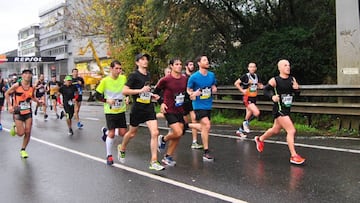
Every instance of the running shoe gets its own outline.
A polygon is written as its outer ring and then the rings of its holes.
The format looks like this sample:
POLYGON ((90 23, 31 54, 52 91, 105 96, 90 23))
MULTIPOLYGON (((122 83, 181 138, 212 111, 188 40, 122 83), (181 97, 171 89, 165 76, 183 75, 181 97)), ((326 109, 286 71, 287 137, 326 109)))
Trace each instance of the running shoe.
POLYGON ((79 128, 82 128, 83 126, 83 124, 79 121, 77 124, 78 129, 79 128))
POLYGON ((306 159, 297 154, 296 155, 291 157, 290 159, 290 163, 298 165, 304 164, 304 163, 306 159))
POLYGON ((73 135, 74 134, 72 128, 70 128, 68 134, 69 135, 73 135))
POLYGON ((259 153, 260 152, 261 153, 263 151, 264 147, 264 142, 262 141, 260 141, 259 136, 255 136, 254 139, 254 140, 256 143, 256 147, 259 153))
POLYGON ((163 166, 157 161, 152 161, 149 166, 149 169, 153 170, 160 171, 165 169, 164 166, 163 166))
POLYGON ((163 141, 163 139, 164 135, 159 135, 158 138, 158 150, 161 154, 165 149, 166 142, 163 141))
POLYGON ((107 158, 107 165, 113 165, 114 163, 112 155, 108 155, 107 158))
POLYGON ((3 127, 2 129, 2 124, 0 124, 0 131, 2 131, 3 127))
POLYGON ((241 128, 239 128, 235 133, 236 135, 242 138, 246 138, 247 136, 248 135, 244 134, 244 130, 241 128))
POLYGON ((203 149, 203 145, 196 143, 198 142, 193 142, 191 146, 191 149, 203 149))
POLYGON ((243 124, 243 128, 244 132, 249 133, 250 132, 249 123, 248 121, 244 121, 243 124))
POLYGON ((46 114, 44 114, 44 119, 47 119, 48 117, 48 115, 46 114))
POLYGON ((28 154, 25 150, 21 150, 20 153, 21 157, 25 159, 28 158, 28 154))
POLYGON ((117 147, 118 153, 118 159, 120 163, 125 163, 125 151, 121 151, 121 145, 120 143, 117 147))
POLYGON ((56 114, 57 119, 61 118, 60 117, 59 114, 56 114))
POLYGON ((162 163, 169 166, 175 166, 176 164, 176 160, 175 162, 171 156, 166 156, 168 157, 165 157, 162 159, 162 163))
POLYGON ((106 127, 103 127, 101 128, 102 136, 101 138, 105 143, 106 141, 107 134, 106 136, 107 128, 106 127))
POLYGON ((211 156, 209 152, 205 153, 203 155, 203 161, 208 161, 210 162, 214 161, 214 157, 212 155, 211 156))
POLYGON ((61 111, 60 115, 60 119, 63 119, 64 115, 65 117, 65 112, 63 111, 61 111))
POLYGON ((13 124, 9 132, 9 133, 11 136, 15 136, 16 134, 15 128, 15 124, 13 124))

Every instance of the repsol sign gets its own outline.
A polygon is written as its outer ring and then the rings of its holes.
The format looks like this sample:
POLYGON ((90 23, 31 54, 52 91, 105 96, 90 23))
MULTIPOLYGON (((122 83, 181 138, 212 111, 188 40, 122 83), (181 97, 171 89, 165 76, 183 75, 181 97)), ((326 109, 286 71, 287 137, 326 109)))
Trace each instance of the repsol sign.
POLYGON ((7 62, 54 62, 56 58, 57 57, 40 57, 34 56, 32 57, 6 57, 7 59, 6 63, 7 62))

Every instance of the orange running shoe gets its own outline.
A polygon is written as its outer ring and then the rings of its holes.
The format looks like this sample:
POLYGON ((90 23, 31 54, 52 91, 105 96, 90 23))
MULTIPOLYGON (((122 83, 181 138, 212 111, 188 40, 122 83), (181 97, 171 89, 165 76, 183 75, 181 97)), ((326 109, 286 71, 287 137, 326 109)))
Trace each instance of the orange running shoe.
POLYGON ((297 154, 293 156, 292 155, 290 159, 290 163, 298 165, 300 165, 304 163, 306 159, 297 154))
POLYGON ((262 141, 260 141, 259 136, 255 136, 254 139, 254 140, 256 143, 256 147, 259 153, 260 152, 261 153, 263 151, 264 147, 264 142, 262 141))

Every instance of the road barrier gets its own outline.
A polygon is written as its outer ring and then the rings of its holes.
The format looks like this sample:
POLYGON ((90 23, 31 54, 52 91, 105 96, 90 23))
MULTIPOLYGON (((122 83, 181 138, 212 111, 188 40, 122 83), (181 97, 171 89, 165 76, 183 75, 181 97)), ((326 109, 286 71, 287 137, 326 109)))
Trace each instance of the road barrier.
MULTIPOLYGON (((295 97, 292 107, 292 112, 301 113, 305 114, 308 118, 308 123, 311 125, 312 115, 317 114, 337 115, 337 124, 339 129, 352 129, 359 130, 360 124, 360 86, 323 85, 300 85, 301 92, 299 97, 295 97)), ((213 108, 220 109, 228 109, 245 110, 245 107, 242 102, 242 93, 234 86, 218 86, 218 91, 214 94, 215 96, 213 102, 213 108)), ((270 99, 264 96, 262 90, 259 90, 257 105, 261 111, 272 111, 272 106, 273 104, 270 99)))

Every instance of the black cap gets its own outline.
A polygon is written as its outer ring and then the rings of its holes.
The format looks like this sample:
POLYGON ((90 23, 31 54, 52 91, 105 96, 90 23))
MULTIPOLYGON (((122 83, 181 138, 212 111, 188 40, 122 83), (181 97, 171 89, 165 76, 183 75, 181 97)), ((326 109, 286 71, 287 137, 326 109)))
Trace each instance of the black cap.
POLYGON ((146 57, 148 61, 149 59, 150 61, 150 55, 148 54, 140 53, 135 56, 135 61, 139 61, 139 59, 143 58, 141 57, 146 57))
POLYGON ((25 69, 21 72, 23 73, 21 74, 28 73, 32 74, 32 71, 29 69, 25 69))

